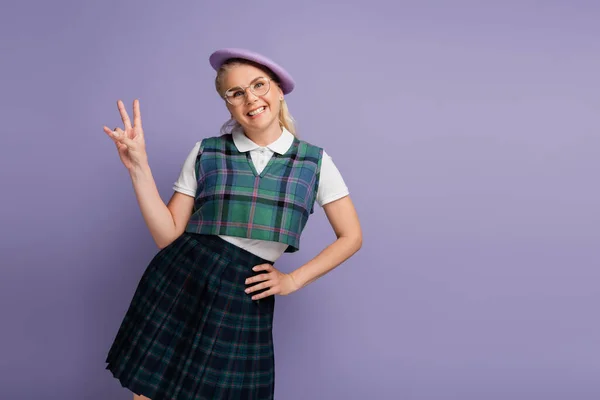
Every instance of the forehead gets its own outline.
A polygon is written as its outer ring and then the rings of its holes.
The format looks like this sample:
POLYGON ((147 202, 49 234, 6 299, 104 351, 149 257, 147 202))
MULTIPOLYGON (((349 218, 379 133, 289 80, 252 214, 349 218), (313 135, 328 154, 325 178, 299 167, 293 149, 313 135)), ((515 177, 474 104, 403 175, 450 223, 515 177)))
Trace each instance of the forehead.
POLYGON ((226 72, 223 78, 223 86, 226 88, 237 86, 244 86, 249 84, 255 79, 259 77, 268 77, 267 73, 261 69, 251 65, 242 64, 233 66, 226 72))

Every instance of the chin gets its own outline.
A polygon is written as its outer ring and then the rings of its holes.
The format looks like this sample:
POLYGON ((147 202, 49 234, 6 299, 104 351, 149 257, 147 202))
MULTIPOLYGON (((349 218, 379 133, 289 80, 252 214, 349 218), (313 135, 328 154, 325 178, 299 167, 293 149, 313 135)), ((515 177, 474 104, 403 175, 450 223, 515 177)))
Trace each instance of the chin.
POLYGON ((244 121, 243 126, 252 129, 264 129, 268 128, 279 121, 276 119, 271 117, 271 116, 264 115, 257 119, 249 119, 245 118, 244 121), (268 118, 262 118, 266 116, 268 118))

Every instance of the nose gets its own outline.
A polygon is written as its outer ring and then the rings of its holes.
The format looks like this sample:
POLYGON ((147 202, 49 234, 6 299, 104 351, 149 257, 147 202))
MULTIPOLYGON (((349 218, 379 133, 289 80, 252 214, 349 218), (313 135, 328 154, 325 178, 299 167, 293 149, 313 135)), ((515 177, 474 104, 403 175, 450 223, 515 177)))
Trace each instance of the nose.
POLYGON ((246 88, 245 94, 247 103, 249 104, 255 102, 258 98, 251 90, 247 89, 246 88))

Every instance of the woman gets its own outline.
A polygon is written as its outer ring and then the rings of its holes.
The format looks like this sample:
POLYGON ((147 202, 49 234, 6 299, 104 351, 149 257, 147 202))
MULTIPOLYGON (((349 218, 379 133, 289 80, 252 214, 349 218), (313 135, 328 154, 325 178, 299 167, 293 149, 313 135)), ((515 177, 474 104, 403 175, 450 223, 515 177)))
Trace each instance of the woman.
POLYGON ((161 200, 149 166, 145 149, 139 102, 135 100, 133 125, 122 102, 117 103, 125 127, 104 130, 115 142, 121 160, 129 172, 143 217, 160 250, 144 272, 107 358, 107 367, 123 386, 135 393, 134 399, 272 399, 274 391, 274 358, 272 329, 275 295, 290 295, 332 270, 358 251, 362 243, 360 224, 342 177, 329 156, 321 148, 298 139, 284 97, 294 89, 295 83, 286 70, 263 55, 240 49, 224 49, 211 54, 210 63, 217 72, 215 86, 231 116, 219 135, 198 141, 184 163, 172 197, 166 206, 161 200), (338 238, 311 261, 289 273, 280 272, 273 264, 283 253, 299 251, 300 236, 315 202, 322 206, 338 238))

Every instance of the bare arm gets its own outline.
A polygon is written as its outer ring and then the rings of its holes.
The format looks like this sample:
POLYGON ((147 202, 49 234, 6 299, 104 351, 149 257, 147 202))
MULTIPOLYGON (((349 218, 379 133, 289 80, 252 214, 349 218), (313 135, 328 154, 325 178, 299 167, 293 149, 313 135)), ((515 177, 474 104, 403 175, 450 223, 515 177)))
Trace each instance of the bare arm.
POLYGON ((166 206, 160 196, 148 162, 145 146, 145 139, 142 124, 139 100, 135 99, 133 107, 134 120, 132 124, 122 101, 118 100, 117 105, 124 125, 124 129, 118 128, 112 130, 104 125, 104 131, 115 143, 121 160, 129 172, 140 209, 152 236, 159 248, 164 248, 182 234, 193 210, 194 198, 190 196, 176 192, 166 206))
POLYGON ((274 294, 285 295, 292 293, 313 282, 344 262, 362 247, 362 233, 356 212, 350 197, 346 197, 327 204, 323 207, 335 232, 337 239, 309 262, 289 274, 280 272, 271 264, 262 264, 254 267, 252 271, 267 271, 246 279, 245 284, 255 284, 247 289, 246 293, 251 294, 254 301, 274 294), (254 294, 257 290, 268 289, 258 294, 254 294))
POLYGON ((130 171, 131 178, 138 203, 143 217, 154 240, 158 247, 162 249, 172 242, 182 234, 191 215, 194 203, 194 198, 190 196, 177 192, 175 192, 166 206, 159 194, 157 187, 152 175, 149 165, 130 171))
POLYGON ((353 204, 349 196, 343 198, 327 204, 323 207, 329 221, 336 235, 337 239, 309 262, 290 273, 292 279, 297 286, 296 290, 301 288, 313 282, 329 272, 344 262, 359 250, 362 245, 362 232, 357 214, 353 204))

